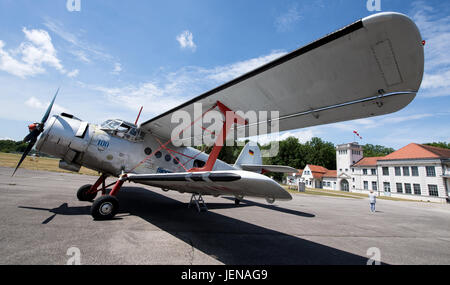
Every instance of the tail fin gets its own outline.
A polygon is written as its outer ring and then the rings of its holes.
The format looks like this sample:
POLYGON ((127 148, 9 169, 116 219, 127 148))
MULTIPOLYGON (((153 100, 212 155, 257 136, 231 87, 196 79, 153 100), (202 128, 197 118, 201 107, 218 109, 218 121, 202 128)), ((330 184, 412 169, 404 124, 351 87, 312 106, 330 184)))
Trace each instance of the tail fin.
POLYGON ((261 152, 259 148, 256 144, 252 143, 247 143, 240 154, 233 167, 238 169, 260 173, 265 173, 269 172, 276 173, 295 173, 299 171, 294 168, 288 166, 272 165, 262 165, 262 159, 261 152))
POLYGON ((249 142, 244 147, 236 161, 234 165, 235 168, 242 169, 241 165, 262 165, 262 161, 261 152, 257 144, 249 142))

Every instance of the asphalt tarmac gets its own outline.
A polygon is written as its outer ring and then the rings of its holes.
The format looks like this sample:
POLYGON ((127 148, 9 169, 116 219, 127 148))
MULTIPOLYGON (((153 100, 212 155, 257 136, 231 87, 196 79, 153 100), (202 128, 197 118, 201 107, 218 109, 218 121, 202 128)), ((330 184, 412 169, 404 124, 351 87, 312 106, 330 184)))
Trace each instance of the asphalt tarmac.
POLYGON ((82 264, 174 264, 179 265, 202 264, 250 264, 254 265, 291 264, 364 264, 378 260, 383 264, 450 264, 450 205, 427 203, 378 200, 376 213, 370 212, 368 199, 360 199, 294 194, 293 200, 269 205, 263 200, 249 199, 236 207, 232 198, 204 197, 210 211, 201 213, 187 206, 191 195, 171 191, 164 192, 156 188, 126 183, 119 194, 120 212, 112 221, 94 221, 90 214, 90 202, 79 202, 76 197, 76 191, 81 185, 95 183, 96 177, 72 174, 54 173, 20 169, 15 177, 11 177, 13 169, 0 167, 0 264, 62 264, 73 263, 75 259, 82 264))

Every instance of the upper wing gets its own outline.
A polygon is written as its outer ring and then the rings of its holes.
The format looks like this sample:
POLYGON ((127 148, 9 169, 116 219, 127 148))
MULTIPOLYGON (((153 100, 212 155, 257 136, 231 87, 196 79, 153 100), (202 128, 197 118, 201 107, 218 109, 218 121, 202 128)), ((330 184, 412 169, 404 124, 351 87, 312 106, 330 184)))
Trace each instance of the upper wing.
POLYGON ((413 100, 421 84, 424 67, 424 55, 421 35, 417 27, 411 19, 404 15, 396 13, 381 13, 367 17, 310 44, 292 52, 193 99, 142 124, 143 129, 161 137, 170 138, 172 131, 178 123, 171 123, 171 117, 174 112, 180 110, 188 112, 194 121, 194 103, 201 103, 204 112, 219 101, 234 111, 279 111, 279 131, 386 114, 400 110, 413 100))

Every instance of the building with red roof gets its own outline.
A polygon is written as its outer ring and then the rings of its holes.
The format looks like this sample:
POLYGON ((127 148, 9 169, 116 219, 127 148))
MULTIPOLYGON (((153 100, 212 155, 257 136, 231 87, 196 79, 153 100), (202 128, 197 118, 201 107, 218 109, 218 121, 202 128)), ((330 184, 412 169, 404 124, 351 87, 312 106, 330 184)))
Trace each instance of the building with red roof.
POLYGON ((382 195, 417 200, 440 202, 444 202, 448 201, 450 188, 450 150, 416 143, 412 143, 390 154, 383 157, 364 157, 359 160, 350 166, 351 172, 348 178, 349 190, 353 192, 361 192, 373 190, 378 192, 382 195))
POLYGON ((288 181, 295 184, 299 182, 304 183, 306 187, 328 189, 362 193, 366 193, 372 190, 376 191, 381 195, 407 199, 440 202, 445 202, 449 200, 450 192, 450 150, 416 143, 412 143, 388 155, 379 157, 363 157, 363 147, 357 143, 349 143, 336 146, 337 170, 329 170, 321 166, 313 165, 308 165, 297 173, 289 176, 288 181))

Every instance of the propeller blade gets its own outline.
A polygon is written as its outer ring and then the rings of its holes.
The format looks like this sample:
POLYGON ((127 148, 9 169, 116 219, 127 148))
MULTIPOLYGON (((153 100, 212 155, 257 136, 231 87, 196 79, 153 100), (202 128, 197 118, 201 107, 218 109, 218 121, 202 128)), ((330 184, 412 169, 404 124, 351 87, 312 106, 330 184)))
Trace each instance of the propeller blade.
POLYGON ((49 116, 55 100, 59 92, 60 88, 59 87, 55 94, 44 116, 41 121, 41 124, 44 125, 47 120, 49 116))
POLYGON ((44 125, 48 119, 50 114, 56 98, 59 92, 60 88, 58 88, 55 94, 42 119, 40 125, 39 123, 35 123, 29 126, 30 133, 25 137, 23 141, 25 142, 29 142, 29 143, 19 162, 16 167, 12 175, 13 176, 14 176, 16 172, 35 144, 39 136, 44 130, 44 125))
POLYGON ((36 142, 36 140, 32 140, 28 145, 20 160, 13 173, 12 175, 13 177, 17 170, 19 168, 23 161, 31 150, 36 142))
POLYGON ((23 142, 29 142, 35 140, 37 140, 37 138, 41 132, 41 130, 36 128, 37 129, 35 129, 28 134, 23 140, 23 142))

